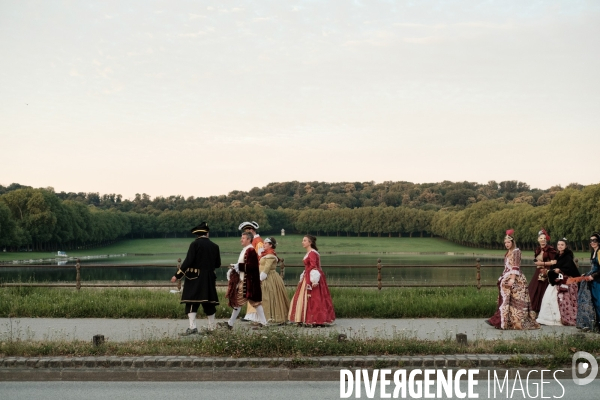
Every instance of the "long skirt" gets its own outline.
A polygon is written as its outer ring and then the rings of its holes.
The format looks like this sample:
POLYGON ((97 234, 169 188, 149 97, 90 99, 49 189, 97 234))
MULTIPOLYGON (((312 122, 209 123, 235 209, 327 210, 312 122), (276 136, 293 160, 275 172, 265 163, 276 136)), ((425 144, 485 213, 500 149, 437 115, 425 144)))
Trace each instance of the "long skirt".
POLYGON ((576 323, 576 327, 582 329, 588 329, 596 332, 599 328, 598 320, 600 322, 600 284, 593 281, 590 282, 584 281, 579 284, 578 303, 578 309, 576 323))
POLYGON ((306 280, 308 279, 303 279, 299 284, 291 302, 288 318, 291 322, 302 323, 312 325, 321 325, 334 323, 335 318, 335 314, 331 297, 324 274, 322 273, 319 284, 314 287, 310 290, 306 280))
POLYGON ((499 290, 498 303, 498 308, 495 314, 489 321, 493 326, 499 329, 512 330, 526 330, 539 329, 540 325, 535 320, 535 314, 531 309, 527 281, 524 275, 520 274, 515 277, 515 281, 512 287, 506 287, 503 283, 509 279, 508 275, 497 282, 499 290))
POLYGON ((541 308, 542 300, 545 294, 546 290, 549 285, 548 278, 542 281, 538 279, 540 272, 541 268, 536 268, 532 278, 529 284, 528 290, 531 303, 531 310, 539 313, 541 308))
POLYGON ((244 320, 254 322, 260 322, 259 319, 258 315, 255 308, 251 305, 249 303, 246 310, 246 314, 243 318, 244 320))
POLYGON ((285 323, 287 320, 290 304, 283 280, 275 270, 268 271, 267 278, 261 282, 262 296, 262 303, 266 319, 269 324, 273 323, 278 324, 285 323))
POLYGON ((562 325, 561 318, 558 301, 558 293, 557 286, 553 285, 548 285, 548 286, 542 300, 540 311, 536 320, 539 324, 548 325, 562 325))
POLYGON ((563 292, 559 290, 560 285, 549 285, 543 298, 540 312, 537 319, 537 322, 544 325, 554 325, 575 326, 578 308, 577 304, 578 288, 578 284, 570 284, 566 286, 568 290, 563 292))

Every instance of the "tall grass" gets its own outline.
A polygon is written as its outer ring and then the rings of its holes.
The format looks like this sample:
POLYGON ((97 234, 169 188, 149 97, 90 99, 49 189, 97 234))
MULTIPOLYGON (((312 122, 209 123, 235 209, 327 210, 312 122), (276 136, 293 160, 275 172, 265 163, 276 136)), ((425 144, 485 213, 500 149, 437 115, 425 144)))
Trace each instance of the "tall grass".
POLYGON ((493 315, 496 309, 497 289, 493 288, 482 288, 479 292, 476 288, 466 287, 458 288, 385 288, 380 291, 374 288, 330 288, 337 318, 479 318, 493 315))
MULTIPOLYGON (((85 288, 79 291, 63 288, 11 287, 0 289, 0 317, 100 318, 186 318, 183 307, 179 302, 179 295, 163 290, 135 289, 103 289, 85 288)), ((474 289, 476 288, 385 288, 381 291, 367 288, 330 288, 337 318, 478 318, 491 316, 496 308, 497 289, 493 288, 474 289)), ((217 308, 217 318, 225 318, 230 316, 231 310, 227 305, 223 290, 219 290, 220 304, 217 308)), ((289 289, 288 294, 291 299, 294 289, 289 289)))

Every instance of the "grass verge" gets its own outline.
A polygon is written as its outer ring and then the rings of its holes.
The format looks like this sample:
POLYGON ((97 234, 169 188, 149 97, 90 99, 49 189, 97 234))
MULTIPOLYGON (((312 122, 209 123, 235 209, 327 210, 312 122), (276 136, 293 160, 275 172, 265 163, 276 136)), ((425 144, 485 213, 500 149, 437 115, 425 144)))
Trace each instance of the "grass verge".
POLYGON ((600 343, 595 334, 561 335, 548 336, 538 340, 523 338, 511 340, 475 340, 466 345, 460 345, 450 339, 436 341, 420 340, 401 334, 378 338, 369 338, 358 332, 344 340, 340 341, 336 332, 322 333, 307 332, 306 328, 280 327, 258 332, 242 330, 231 331, 225 330, 218 330, 208 335, 182 339, 167 338, 115 343, 108 342, 98 347, 89 342, 77 341, 45 341, 39 342, 6 340, 0 343, 0 356, 6 357, 11 356, 31 357, 42 356, 133 356, 156 355, 178 355, 214 357, 290 357, 298 361, 308 357, 335 356, 402 355, 506 354, 515 355, 505 365, 509 367, 536 365, 551 367, 570 363, 572 355, 575 351, 584 351, 596 355, 600 354, 600 343), (536 362, 519 356, 523 354, 535 354, 541 357, 536 362))
MULTIPOLYGON (((78 291, 68 288, 11 287, 0 289, 0 317, 81 318, 186 318, 183 307, 179 302, 179 295, 163 290, 135 289, 101 289, 85 288, 78 291)), ((493 288, 483 288, 462 287, 458 288, 385 288, 380 291, 373 288, 330 288, 337 318, 482 318, 492 316, 496 308, 497 290, 493 288)), ((230 316, 231 312, 224 297, 224 290, 219 290, 220 304, 217 308, 216 318, 225 318, 230 316)), ((289 289, 288 294, 292 298, 293 289, 289 289)))

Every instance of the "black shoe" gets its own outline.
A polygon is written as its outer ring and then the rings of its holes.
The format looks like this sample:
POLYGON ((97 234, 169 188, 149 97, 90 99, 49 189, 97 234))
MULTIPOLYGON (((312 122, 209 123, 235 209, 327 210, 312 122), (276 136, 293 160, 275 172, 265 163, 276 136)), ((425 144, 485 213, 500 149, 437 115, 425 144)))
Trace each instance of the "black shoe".
POLYGON ((233 328, 234 327, 228 324, 230 323, 226 322, 219 322, 217 325, 218 328, 227 328, 228 330, 232 330, 233 328))
POLYGON ((180 332, 180 336, 188 336, 198 334, 198 332, 197 328, 191 329, 192 328, 187 328, 185 332, 181 333, 180 332))
POLYGON ((484 320, 485 323, 491 326, 493 326, 493 324, 488 320, 484 320))
POLYGON ((244 322, 250 322, 250 320, 245 318, 242 318, 241 321, 244 322))

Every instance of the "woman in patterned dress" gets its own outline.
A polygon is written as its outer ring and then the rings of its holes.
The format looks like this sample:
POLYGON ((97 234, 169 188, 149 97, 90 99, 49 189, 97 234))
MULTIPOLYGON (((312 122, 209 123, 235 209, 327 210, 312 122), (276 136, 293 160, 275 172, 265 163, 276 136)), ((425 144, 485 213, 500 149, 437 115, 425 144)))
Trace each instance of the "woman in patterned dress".
POLYGON ((320 257, 316 243, 316 237, 309 235, 305 235, 301 244, 307 252, 304 258, 305 271, 301 274, 297 290, 293 297, 290 308, 288 319, 292 322, 313 326, 324 325, 333 323, 335 319, 335 315, 332 301, 325 277, 320 264, 320 257))
POLYGON ((507 251, 504 258, 505 262, 505 268, 497 283, 499 289, 498 304, 498 309, 491 319, 484 321, 498 329, 507 329, 522 330, 539 329, 540 325, 535 320, 535 315, 532 311, 529 296, 527 281, 520 269, 521 257, 521 252, 516 246, 513 229, 506 231, 504 242, 507 251))
POLYGON ((567 284, 567 279, 581 276, 575 263, 573 253, 568 247, 566 238, 561 238, 557 243, 558 256, 550 262, 552 266, 547 274, 549 283, 541 303, 541 308, 536 321, 541 324, 546 325, 557 325, 574 326, 577 314, 577 301, 578 287, 577 283, 573 283, 567 284))

